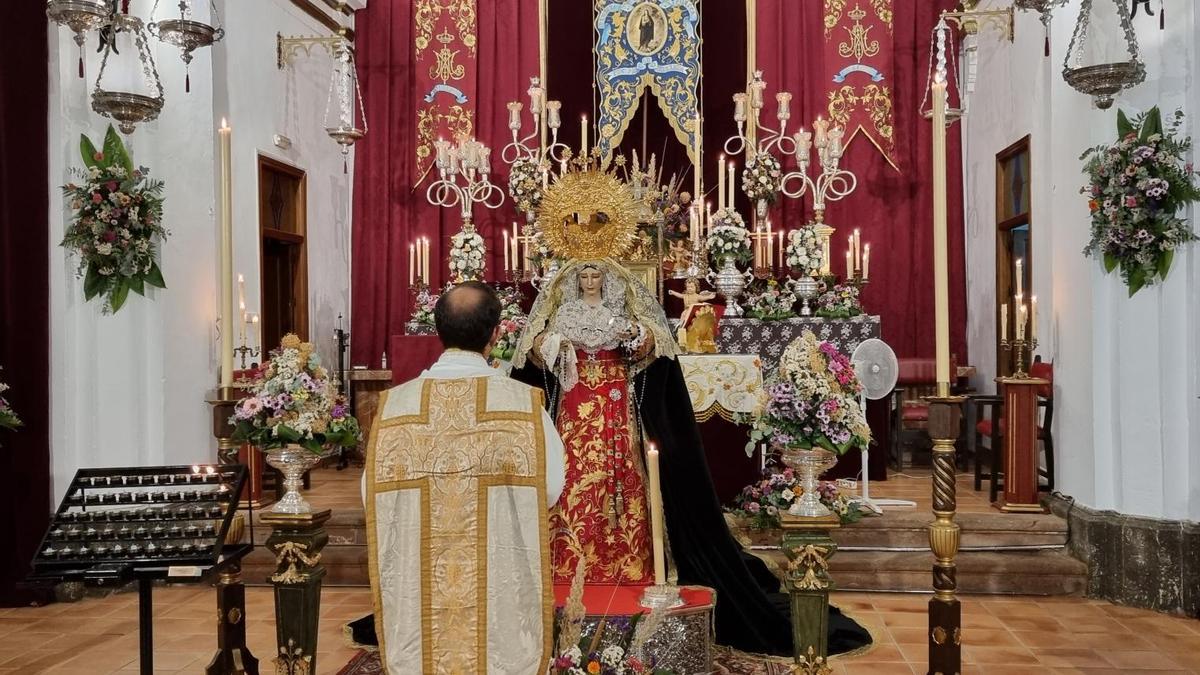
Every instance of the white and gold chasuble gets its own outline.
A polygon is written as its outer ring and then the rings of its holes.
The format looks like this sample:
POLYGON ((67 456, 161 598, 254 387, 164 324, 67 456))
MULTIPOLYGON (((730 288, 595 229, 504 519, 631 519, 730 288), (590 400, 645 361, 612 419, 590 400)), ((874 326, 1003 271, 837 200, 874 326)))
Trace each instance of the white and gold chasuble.
POLYGON ((386 672, 395 675, 423 673, 520 675, 544 672, 551 657, 553 611, 546 488, 546 457, 542 392, 507 378, 482 377, 465 379, 417 379, 385 393, 367 450, 366 504, 369 563, 379 647, 386 672))

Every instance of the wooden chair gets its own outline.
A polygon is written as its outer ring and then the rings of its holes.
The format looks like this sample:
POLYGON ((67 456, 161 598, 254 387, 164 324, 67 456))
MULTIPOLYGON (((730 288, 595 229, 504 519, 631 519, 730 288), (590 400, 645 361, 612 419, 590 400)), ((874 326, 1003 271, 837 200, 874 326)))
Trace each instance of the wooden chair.
MULTIPOLYGON (((982 490, 982 480, 989 481, 989 500, 995 501, 1003 484, 1003 459, 1002 452, 1005 427, 1003 416, 1003 397, 996 395, 970 396, 968 410, 973 433, 969 437, 970 446, 969 451, 974 457, 974 487, 976 491, 982 490), (988 414, 981 420, 978 415, 984 409, 988 414)), ((1039 481, 1039 490, 1049 492, 1054 490, 1054 461, 1053 438, 1051 433, 1053 414, 1053 364, 1036 357, 1030 368, 1030 377, 1045 379, 1049 383, 1038 388, 1038 407, 1041 412, 1037 433, 1044 452, 1046 468, 1042 470, 1039 463, 1039 476, 1046 479, 1044 484, 1039 481)))
POLYGON ((909 445, 930 449, 931 445, 926 431, 929 411, 928 405, 921 397, 934 393, 936 386, 936 364, 933 358, 899 358, 897 386, 892 392, 891 405, 891 458, 899 472, 905 469, 904 446, 909 445))

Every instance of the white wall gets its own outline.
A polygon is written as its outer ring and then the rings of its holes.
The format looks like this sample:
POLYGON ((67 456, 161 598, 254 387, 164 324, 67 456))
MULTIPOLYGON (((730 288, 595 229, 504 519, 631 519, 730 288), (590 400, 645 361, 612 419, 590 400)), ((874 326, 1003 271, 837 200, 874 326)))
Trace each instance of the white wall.
MULTIPOLYGON (((100 66, 93 33, 86 53, 86 81, 76 77, 78 51, 69 33, 50 24, 50 108, 51 264, 52 457, 56 501, 78 467, 211 462, 216 452, 205 395, 216 383, 217 250, 214 131, 224 115, 235 125, 235 272, 246 274, 248 310, 258 312, 258 253, 255 156, 260 148, 309 172, 309 276, 311 337, 320 339, 323 359, 335 355, 330 339, 335 315, 348 305, 349 182, 337 146, 326 137, 321 126, 328 72, 320 62, 301 64, 289 99, 284 95, 286 76, 275 69, 275 32, 317 34, 329 33, 284 0, 258 0, 219 5, 228 35, 215 50, 198 50, 191 68, 191 94, 184 93, 184 67, 177 49, 150 39, 167 102, 158 121, 141 126, 127 141, 136 161, 166 183, 164 218, 171 234, 160 252, 167 290, 150 290, 147 298, 132 295, 117 315, 102 315, 100 301, 83 302, 82 281, 74 277, 77 263, 60 247, 65 215, 58 187, 70 180, 69 170, 79 166, 78 141, 81 132, 99 141, 109 121, 90 111, 90 93, 100 66), (292 101, 291 152, 275 151, 270 137, 285 126, 284 101, 292 101)), ((134 0, 131 13, 148 18, 152 1, 134 0)), ((207 3, 195 3, 197 19, 208 19, 207 3)))
POLYGON ((1044 32, 1035 15, 1017 12, 1016 41, 1011 44, 985 36, 981 40, 978 84, 966 125, 969 347, 981 365, 980 385, 990 390, 994 372, 995 154, 1027 133, 1032 135, 1033 289, 1039 297, 1040 352, 1055 361, 1055 438, 1058 489, 1089 506, 1154 517, 1200 519, 1200 411, 1198 404, 1200 370, 1194 350, 1200 330, 1195 249, 1178 252, 1168 281, 1129 298, 1118 276, 1104 274, 1099 264, 1080 253, 1089 239, 1087 203, 1078 191, 1084 180, 1078 156, 1085 148, 1114 139, 1116 106, 1134 114, 1158 103, 1166 116, 1179 107, 1190 116, 1186 133, 1194 136, 1200 97, 1196 84, 1198 19, 1191 3, 1167 2, 1170 20, 1165 31, 1158 31, 1157 18, 1139 17, 1136 26, 1148 81, 1122 95, 1113 109, 1100 112, 1062 80, 1061 69, 1080 5, 1076 0, 1056 12, 1051 27, 1051 57, 1042 57, 1044 32))

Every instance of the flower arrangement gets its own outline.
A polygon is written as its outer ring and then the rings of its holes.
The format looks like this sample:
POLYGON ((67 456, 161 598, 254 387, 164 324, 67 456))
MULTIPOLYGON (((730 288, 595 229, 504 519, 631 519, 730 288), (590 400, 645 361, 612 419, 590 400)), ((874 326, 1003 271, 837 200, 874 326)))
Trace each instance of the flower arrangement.
POLYGON ((658 192, 652 203, 652 208, 656 213, 661 214, 663 238, 670 242, 688 239, 691 233, 691 221, 692 195, 686 191, 675 191, 672 185, 658 192))
POLYGON ((10 388, 6 383, 0 381, 0 428, 13 430, 23 424, 11 407, 2 394, 10 388))
POLYGON ((842 319, 857 316, 864 313, 860 302, 858 287, 850 284, 836 284, 817 298, 817 306, 816 315, 821 317, 842 319))
POLYGON ((747 314, 751 317, 763 320, 781 320, 794 317, 793 307, 797 300, 796 296, 790 291, 780 286, 775 279, 769 279, 766 288, 761 292, 750 297, 747 314))
POLYGON ((671 671, 656 667, 641 656, 646 642, 653 634, 665 617, 664 610, 653 610, 647 614, 636 614, 627 620, 622 617, 606 617, 591 638, 583 637, 583 625, 587 610, 582 601, 586 564, 586 560, 580 557, 568 596, 555 623, 558 628, 556 643, 557 656, 550 662, 550 675, 673 675, 671 671), (600 646, 604 636, 613 634, 617 637, 606 646, 600 646))
POLYGON ((823 263, 823 242, 814 225, 807 224, 799 228, 792 230, 788 235, 788 242, 785 252, 785 263, 794 275, 807 276, 815 277, 820 274, 823 263))
POLYGON ((514 161, 510 168, 508 190, 519 211, 529 213, 537 210, 543 197, 542 186, 542 168, 539 163, 531 159, 522 157, 514 161))
POLYGON ((501 331, 499 339, 491 351, 491 358, 503 361, 511 361, 520 335, 527 323, 527 315, 521 310, 520 297, 517 288, 506 288, 499 291, 501 310, 500 327, 501 331))
POLYGON ((249 394, 238 403, 230 422, 235 425, 233 440, 251 443, 265 449, 277 448, 296 443, 314 454, 322 454, 327 446, 349 447, 357 443, 360 436, 359 426, 325 369, 321 366, 311 343, 302 342, 294 333, 283 337, 280 348, 272 352, 262 379, 256 382, 249 394))
POLYGON ((411 322, 416 325, 433 327, 435 325, 434 316, 434 312, 439 295, 426 290, 421 292, 417 295, 411 322))
POLYGON ((712 223, 707 240, 707 244, 711 262, 715 269, 719 269, 723 258, 732 257, 737 264, 745 264, 751 262, 752 256, 750 237, 742 217, 735 211, 731 209, 720 209, 712 214, 712 223))
POLYGON ((821 448, 840 455, 855 447, 863 447, 871 441, 871 433, 857 398, 861 387, 849 359, 828 342, 819 342, 811 331, 805 330, 783 353, 776 373, 766 385, 759 410, 754 418, 746 451, 751 456, 759 443, 766 442, 777 448, 821 448))
MULTIPOLYGON (((745 487, 735 500, 731 513, 748 521, 752 529, 780 528, 780 512, 786 512, 803 493, 803 488, 792 469, 787 468, 781 471, 772 471, 761 480, 745 487)), ((839 517, 843 524, 856 522, 864 516, 857 503, 850 501, 832 481, 820 481, 818 489, 820 502, 839 517)))
POLYGON ((782 174, 782 168, 779 160, 769 153, 760 151, 747 161, 742 174, 742 189, 745 195, 753 202, 764 202, 768 205, 774 203, 779 194, 782 174))
POLYGON ((149 178, 149 170, 144 167, 136 168, 120 137, 110 124, 107 130, 102 151, 98 151, 86 135, 81 136, 81 156, 86 169, 73 172, 82 178, 81 184, 69 183, 61 188, 73 214, 60 245, 79 256, 78 275, 84 279, 85 301, 103 294, 105 313, 117 312, 124 304, 130 291, 144 296, 146 285, 165 289, 163 276, 157 262, 157 243, 166 238, 168 231, 162 226, 163 182, 149 178))
POLYGON ((1089 181, 1080 191, 1088 196, 1091 215, 1091 238, 1084 251, 1085 255, 1101 258, 1107 273, 1118 268, 1131 296, 1141 289, 1165 279, 1177 248, 1197 238, 1187 223, 1177 213, 1193 202, 1200 201, 1200 190, 1194 181, 1196 174, 1192 165, 1183 159, 1193 146, 1190 138, 1179 138, 1178 133, 1183 120, 1182 112, 1177 111, 1169 127, 1164 131, 1159 110, 1155 107, 1130 121, 1123 112, 1118 112, 1117 126, 1120 139, 1116 144, 1091 148, 1081 155, 1089 181))
POLYGON ((450 270, 457 284, 468 280, 476 280, 482 277, 486 264, 484 239, 472 229, 460 231, 451 237, 450 270))

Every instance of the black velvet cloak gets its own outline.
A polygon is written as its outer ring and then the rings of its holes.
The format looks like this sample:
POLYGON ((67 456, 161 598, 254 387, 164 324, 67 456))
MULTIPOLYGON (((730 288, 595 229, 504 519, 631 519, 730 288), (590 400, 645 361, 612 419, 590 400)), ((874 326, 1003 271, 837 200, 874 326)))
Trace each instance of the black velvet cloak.
MULTIPOLYGON (((743 551, 728 530, 706 462, 703 445, 681 369, 676 359, 658 358, 635 377, 636 400, 640 402, 640 415, 648 439, 653 441, 660 450, 661 483, 668 540, 680 585, 701 585, 716 589, 716 642, 747 652, 792 656, 792 630, 789 598, 780 591, 780 582, 759 559, 743 551)), ((871 643, 870 635, 863 628, 831 606, 829 626, 829 654, 843 653, 871 643)), ((533 365, 511 373, 514 378, 540 388, 551 387, 545 399, 550 402, 558 387, 553 375, 533 365)))

